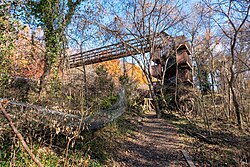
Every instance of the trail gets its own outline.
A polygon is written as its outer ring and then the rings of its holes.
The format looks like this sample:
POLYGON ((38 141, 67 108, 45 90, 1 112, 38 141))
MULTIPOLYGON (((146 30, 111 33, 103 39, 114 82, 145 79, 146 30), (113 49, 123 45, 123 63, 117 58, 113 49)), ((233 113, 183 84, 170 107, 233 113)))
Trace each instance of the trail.
POLYGON ((176 128, 166 122, 166 120, 156 118, 154 113, 149 113, 143 120, 141 125, 138 126, 136 131, 129 135, 127 139, 121 144, 122 150, 118 152, 116 160, 117 166, 124 167, 155 167, 176 166, 189 166, 185 160, 181 151, 182 149, 182 145, 176 128))

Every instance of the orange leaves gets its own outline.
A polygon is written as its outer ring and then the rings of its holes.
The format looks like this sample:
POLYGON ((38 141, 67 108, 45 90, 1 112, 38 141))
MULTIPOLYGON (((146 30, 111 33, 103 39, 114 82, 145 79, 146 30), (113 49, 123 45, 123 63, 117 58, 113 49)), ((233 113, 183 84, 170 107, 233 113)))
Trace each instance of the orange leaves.
POLYGON ((22 32, 21 30, 17 36, 17 39, 15 43, 15 49, 13 55, 11 55, 11 58, 14 66, 12 70, 13 75, 23 76, 24 77, 38 79, 42 75, 44 66, 43 56, 44 52, 44 47, 41 42, 40 42, 36 39, 35 38, 36 34, 35 33, 32 37, 30 28, 27 25, 23 30, 22 32))
POLYGON ((139 85, 143 85, 147 83, 147 80, 145 76, 139 66, 136 65, 131 63, 125 63, 125 68, 127 68, 127 74, 132 80, 137 81, 139 85))
POLYGON ((10 101, 7 99, 0 99, 0 102, 5 110, 6 106, 7 107, 10 101))
POLYGON ((107 70, 107 71, 109 74, 113 79, 115 83, 115 84, 119 84, 119 77, 123 75, 126 70, 126 73, 130 79, 136 82, 140 85, 142 85, 146 83, 146 78, 143 73, 139 66, 135 65, 136 64, 128 63, 122 64, 119 59, 115 59, 117 60, 113 60, 100 63, 94 65, 95 69, 96 68, 101 65, 104 65, 107 70))
POLYGON ((120 64, 120 60, 118 59, 114 60, 112 60, 96 64, 94 64, 95 69, 96 68, 101 65, 105 65, 104 66, 107 70, 107 71, 109 74, 113 79, 116 84, 119 83, 119 76, 121 75, 120 64))

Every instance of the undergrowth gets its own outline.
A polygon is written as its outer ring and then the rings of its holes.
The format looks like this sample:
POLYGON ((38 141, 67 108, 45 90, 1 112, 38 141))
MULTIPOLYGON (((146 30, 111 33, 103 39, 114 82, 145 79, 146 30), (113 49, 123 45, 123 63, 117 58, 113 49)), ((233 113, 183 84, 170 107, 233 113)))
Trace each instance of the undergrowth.
POLYGON ((178 129, 180 135, 180 139, 184 142, 185 147, 184 149, 188 150, 195 163, 201 166, 245 166, 249 165, 250 161, 249 146, 250 136, 247 129, 244 131, 240 131, 235 123, 218 120, 209 120, 214 123, 208 128, 204 120, 199 117, 194 117, 187 119, 187 117, 178 114, 174 112, 170 113, 164 114, 164 118, 178 129))
MULTIPOLYGON (((78 166, 95 167, 110 166, 113 162, 112 158, 116 153, 118 147, 119 149, 119 140, 124 139, 128 133, 132 131, 135 125, 130 122, 130 117, 131 113, 126 113, 117 120, 109 124, 105 127, 99 130, 95 131, 87 131, 78 136, 75 140, 71 141, 67 157, 65 157, 66 152, 65 152, 67 143, 69 138, 63 134, 54 134, 50 132, 47 132, 42 135, 43 139, 37 139, 40 137, 28 136, 24 135, 27 142, 32 151, 44 166, 49 167, 64 166, 67 160, 67 166, 71 167, 78 166)), ((30 157, 23 148, 15 136, 6 133, 5 135, 1 135, 0 142, 1 142, 0 149, 0 167, 6 167, 12 166, 23 167, 36 166, 30 157)))

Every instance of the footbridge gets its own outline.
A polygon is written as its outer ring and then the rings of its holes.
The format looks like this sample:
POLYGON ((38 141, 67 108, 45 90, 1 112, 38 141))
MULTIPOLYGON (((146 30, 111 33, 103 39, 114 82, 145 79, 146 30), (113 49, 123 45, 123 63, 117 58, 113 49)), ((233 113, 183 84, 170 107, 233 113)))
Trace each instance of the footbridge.
POLYGON ((191 55, 190 46, 185 36, 172 37, 165 33, 159 33, 154 36, 150 35, 144 37, 140 37, 105 46, 98 48, 77 53, 69 56, 69 64, 70 68, 73 68, 102 62, 126 57, 150 52, 152 57, 152 61, 154 62, 154 66, 151 67, 152 76, 157 78, 162 79, 164 68, 166 68, 165 78, 166 82, 170 82, 175 79, 176 75, 176 70, 179 71, 177 76, 180 80, 180 82, 187 82, 192 84, 192 64, 189 55, 191 55), (175 67, 178 66, 178 68, 175 67))

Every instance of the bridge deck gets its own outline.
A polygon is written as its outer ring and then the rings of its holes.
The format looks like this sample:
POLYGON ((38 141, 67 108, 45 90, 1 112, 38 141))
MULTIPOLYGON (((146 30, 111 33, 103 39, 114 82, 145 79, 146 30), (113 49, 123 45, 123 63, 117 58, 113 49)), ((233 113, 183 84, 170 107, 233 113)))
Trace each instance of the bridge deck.
MULTIPOLYGON (((150 46, 150 42, 148 38, 142 37, 141 38, 128 40, 128 41, 118 43, 106 46, 91 50, 78 53, 71 55, 69 59, 70 68, 79 67, 79 66, 93 64, 102 62, 106 61, 125 57, 134 55, 139 54, 150 52, 151 47, 150 46)), ((159 38, 154 39, 156 40, 155 44, 159 44, 161 43, 161 39, 159 38)))

